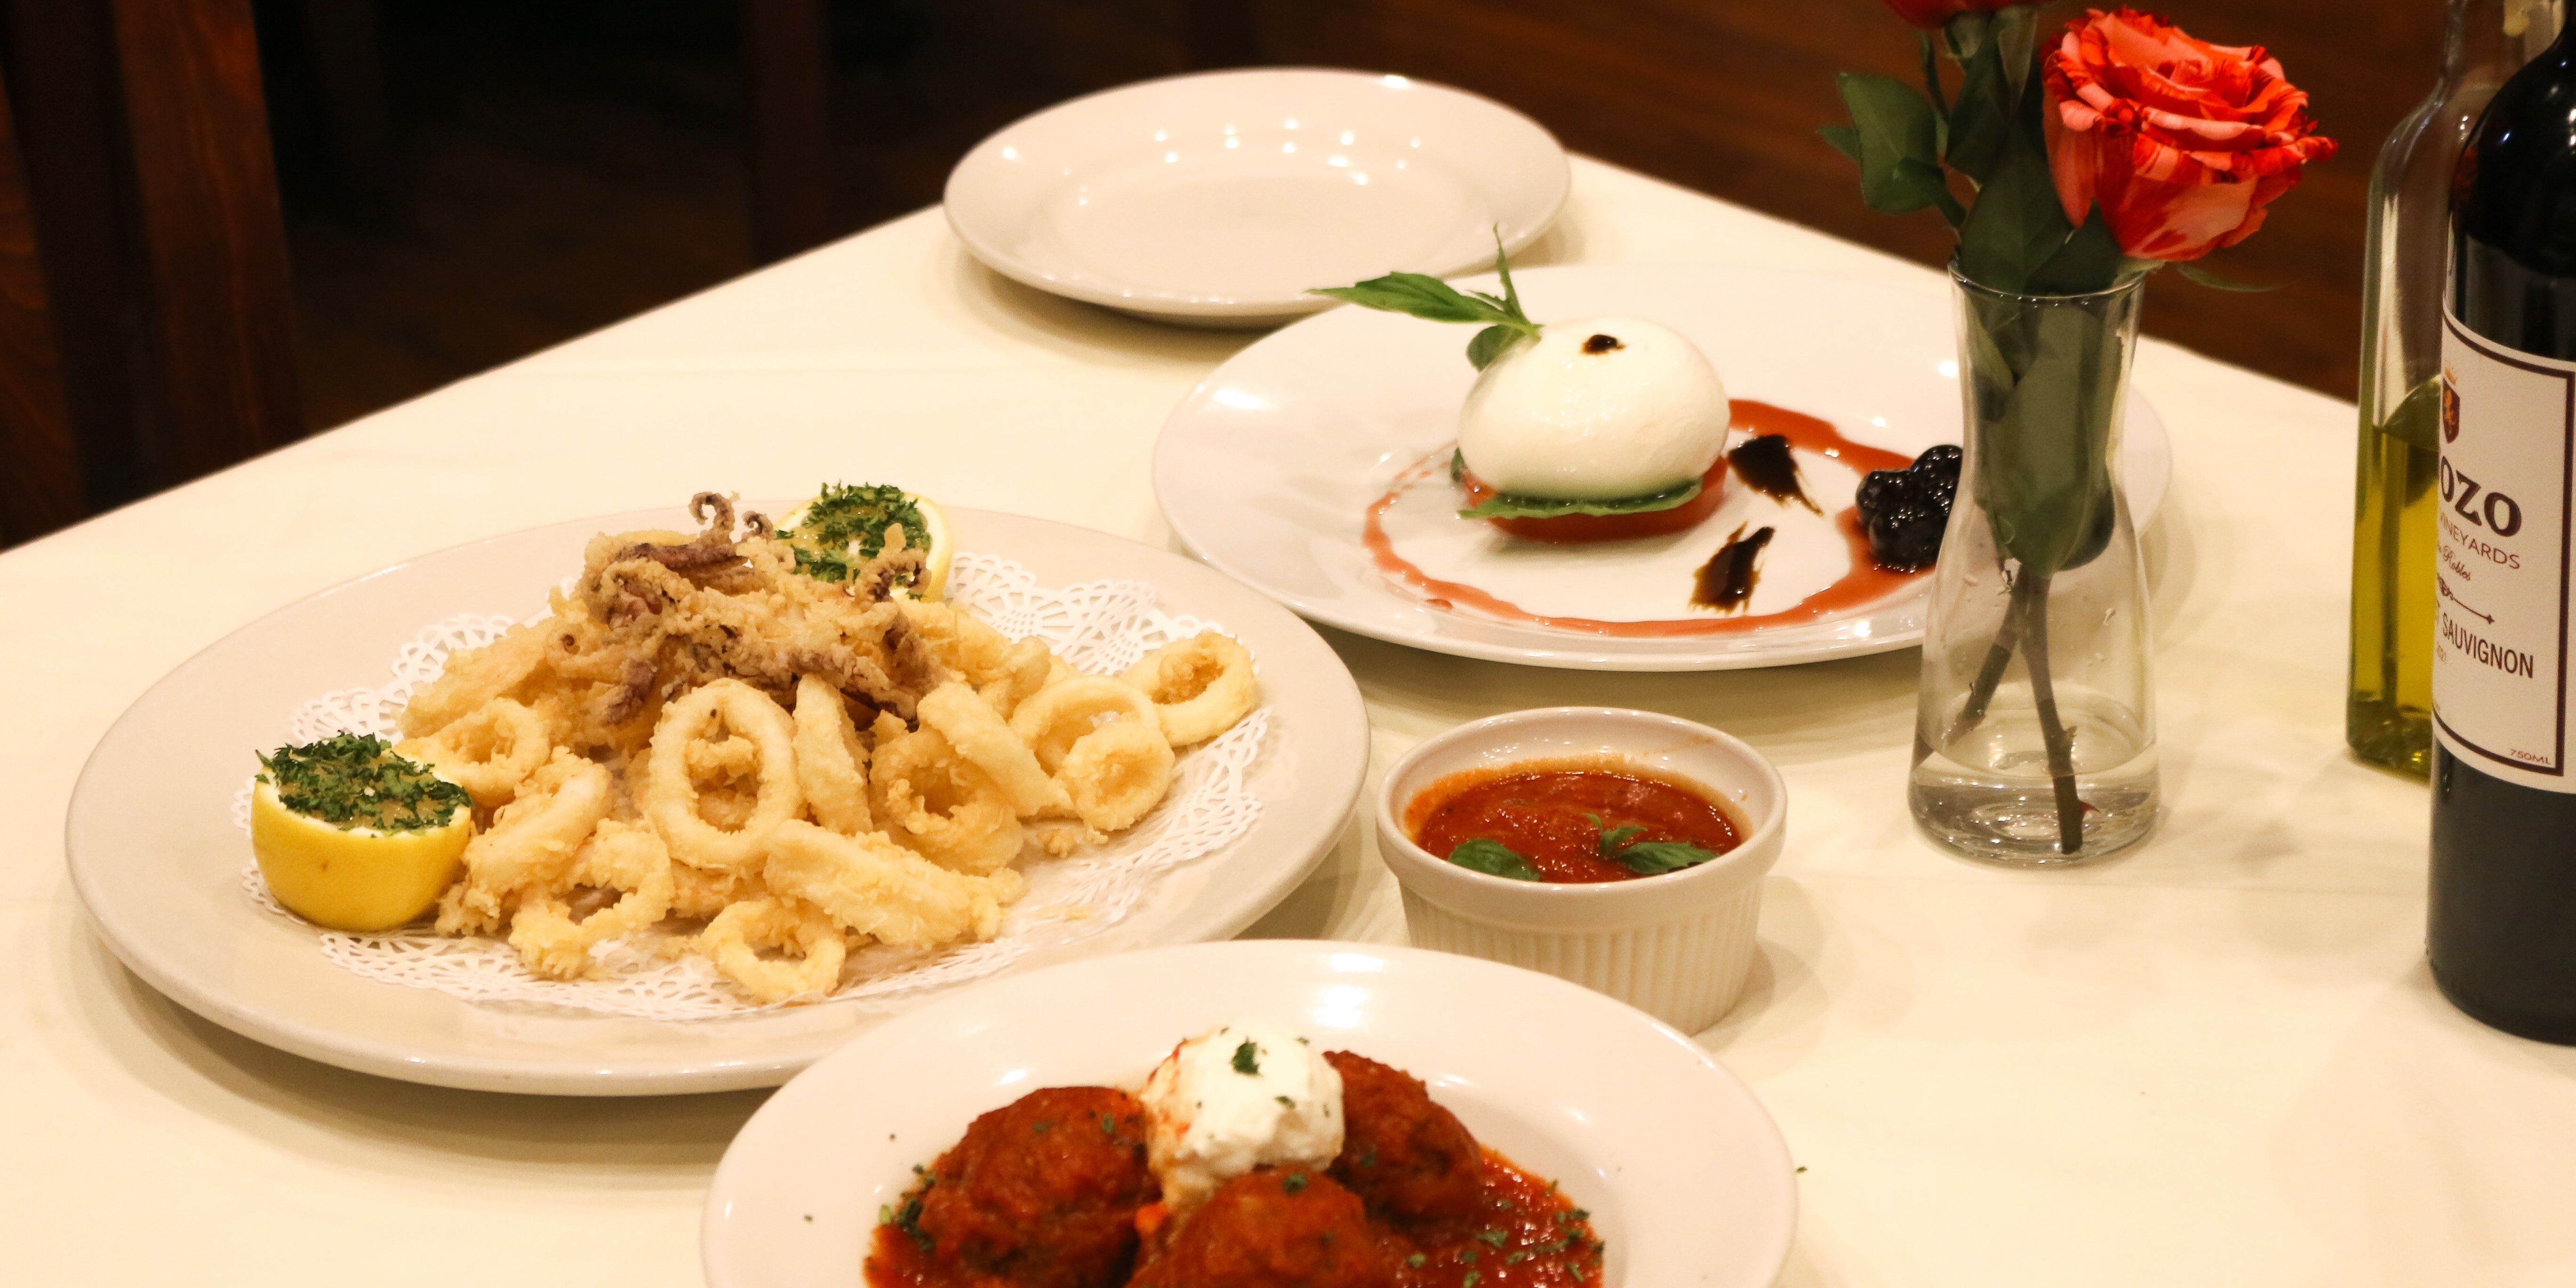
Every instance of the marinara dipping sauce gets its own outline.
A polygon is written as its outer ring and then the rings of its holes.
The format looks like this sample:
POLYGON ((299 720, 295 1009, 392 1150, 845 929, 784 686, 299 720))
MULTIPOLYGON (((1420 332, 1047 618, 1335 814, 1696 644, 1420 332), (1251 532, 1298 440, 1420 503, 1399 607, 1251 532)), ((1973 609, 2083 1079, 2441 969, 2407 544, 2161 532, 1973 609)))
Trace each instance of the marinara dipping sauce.
POLYGON ((1621 847, 1652 842, 1679 842, 1721 855, 1742 843, 1735 822, 1712 799, 1690 786, 1657 776, 1621 758, 1532 761, 1465 771, 1436 780, 1408 803, 1403 820, 1407 833, 1430 854, 1446 860, 1460 844, 1481 838, 1499 842, 1526 859, 1549 883, 1595 883, 1630 880, 1645 875, 1603 855, 1603 835, 1629 826, 1643 829, 1618 838, 1621 847))

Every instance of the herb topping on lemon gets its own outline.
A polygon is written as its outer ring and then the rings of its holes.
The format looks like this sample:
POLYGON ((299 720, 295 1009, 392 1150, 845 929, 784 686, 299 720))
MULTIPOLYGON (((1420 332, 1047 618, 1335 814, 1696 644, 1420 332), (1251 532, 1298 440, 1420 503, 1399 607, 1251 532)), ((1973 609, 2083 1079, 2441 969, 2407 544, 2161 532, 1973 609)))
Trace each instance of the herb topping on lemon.
POLYGON ((474 829, 471 799, 462 787, 437 775, 432 768, 395 753, 382 738, 347 733, 263 756, 250 809, 253 852, 272 894, 289 909, 329 929, 372 932, 403 925, 431 907, 454 879, 474 829))
POLYGON ((787 516, 777 536, 794 549, 798 571, 824 581, 845 582, 886 549, 888 529, 901 526, 906 547, 924 552, 922 570, 898 577, 898 594, 926 601, 942 598, 954 548, 945 517, 933 501, 893 485, 826 485, 818 495, 787 516))

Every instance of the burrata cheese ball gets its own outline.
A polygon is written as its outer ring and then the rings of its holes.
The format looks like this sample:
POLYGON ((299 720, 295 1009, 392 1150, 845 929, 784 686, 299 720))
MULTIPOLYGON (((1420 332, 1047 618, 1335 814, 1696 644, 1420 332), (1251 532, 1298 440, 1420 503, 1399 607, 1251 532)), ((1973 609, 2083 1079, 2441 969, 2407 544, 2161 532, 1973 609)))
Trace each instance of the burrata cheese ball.
POLYGON ((1457 443, 1467 470, 1504 493, 1560 500, 1615 501, 1655 494, 1703 477, 1723 452, 1731 416, 1729 398, 1717 371, 1693 343, 1665 326, 1632 317, 1602 316, 1547 323, 1539 336, 1510 348, 1483 370, 1462 406, 1457 443))
POLYGON ((1299 1034, 1281 1023, 1243 1019, 1182 1042, 1149 1076, 1139 1097, 1147 1117, 1148 1164, 1162 1186, 1163 1201, 1175 1215, 1194 1209, 1228 1180, 1262 1166, 1305 1166, 1321 1171, 1340 1153, 1343 1141, 1342 1083, 1338 1072, 1299 1034))

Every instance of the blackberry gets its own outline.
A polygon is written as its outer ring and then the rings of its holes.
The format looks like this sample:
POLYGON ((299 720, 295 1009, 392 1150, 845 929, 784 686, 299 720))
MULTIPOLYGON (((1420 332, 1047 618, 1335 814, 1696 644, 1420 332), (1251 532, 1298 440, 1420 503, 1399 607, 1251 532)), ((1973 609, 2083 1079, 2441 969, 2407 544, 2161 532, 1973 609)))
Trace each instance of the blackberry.
POLYGON ((1875 562, 1895 571, 1913 571, 1936 563, 1956 490, 1962 454, 1956 445, 1939 445, 1927 450, 1907 469, 1874 471, 1864 477, 1855 498, 1875 562))

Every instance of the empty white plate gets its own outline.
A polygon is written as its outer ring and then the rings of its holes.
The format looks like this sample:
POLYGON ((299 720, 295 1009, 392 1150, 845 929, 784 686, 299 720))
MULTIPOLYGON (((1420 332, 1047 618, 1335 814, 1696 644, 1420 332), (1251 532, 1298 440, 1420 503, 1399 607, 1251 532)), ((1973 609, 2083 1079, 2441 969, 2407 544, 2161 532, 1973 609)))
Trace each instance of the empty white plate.
POLYGON ((1042 290, 1162 320, 1216 326, 1271 326, 1331 305, 1307 292, 1399 270, 1449 274, 1492 264, 1496 234, 1514 252, 1543 234, 1566 198, 1570 171, 1559 142, 1531 119, 1480 96, 1399 76, 1316 69, 1262 69, 1185 76, 1134 84, 1073 100, 1015 122, 973 148, 951 173, 944 195, 949 222, 973 255, 995 271, 1042 290))

